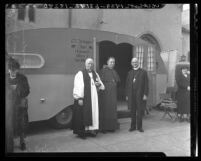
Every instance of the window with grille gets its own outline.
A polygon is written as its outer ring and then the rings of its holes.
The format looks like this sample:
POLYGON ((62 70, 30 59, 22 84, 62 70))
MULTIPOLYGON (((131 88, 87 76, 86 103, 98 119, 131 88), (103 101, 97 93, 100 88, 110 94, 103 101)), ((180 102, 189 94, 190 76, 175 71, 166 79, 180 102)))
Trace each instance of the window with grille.
POLYGON ((27 9, 25 6, 21 8, 18 9, 18 20, 26 21, 25 20, 27 14, 28 16, 29 23, 30 22, 35 22, 35 8, 31 5, 29 6, 28 7, 28 12, 27 9))
POLYGON ((24 22, 25 18, 25 14, 26 12, 25 8, 19 8, 18 11, 18 20, 23 20, 24 22))
POLYGON ((41 68, 43 67, 45 62, 43 58, 40 54, 26 53, 9 53, 10 56, 15 59, 20 63, 20 68, 41 68))
POLYGON ((147 70, 149 71, 153 71, 154 69, 154 56, 153 58, 154 54, 153 56, 154 52, 153 47, 148 47, 148 51, 147 64, 147 70))
POLYGON ((35 10, 33 6, 30 6, 28 11, 29 21, 31 22, 35 22, 35 10))
POLYGON ((138 59, 140 68, 143 68, 143 61, 144 51, 144 47, 142 46, 137 46, 136 49, 136 56, 138 59))

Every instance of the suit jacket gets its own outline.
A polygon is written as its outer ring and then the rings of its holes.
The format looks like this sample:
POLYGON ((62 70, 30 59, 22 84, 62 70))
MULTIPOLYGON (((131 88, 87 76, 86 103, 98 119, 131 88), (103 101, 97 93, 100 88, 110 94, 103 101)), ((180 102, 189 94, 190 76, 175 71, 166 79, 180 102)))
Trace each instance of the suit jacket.
POLYGON ((130 110, 132 106, 132 101, 135 96, 136 98, 137 103, 143 103, 143 97, 145 94, 148 98, 149 89, 148 84, 148 76, 146 71, 140 68, 139 67, 138 71, 135 71, 132 69, 128 72, 126 82, 126 96, 128 96, 128 106, 130 110), (134 78, 134 72, 138 72, 137 73, 135 77, 135 82, 133 82, 134 78))

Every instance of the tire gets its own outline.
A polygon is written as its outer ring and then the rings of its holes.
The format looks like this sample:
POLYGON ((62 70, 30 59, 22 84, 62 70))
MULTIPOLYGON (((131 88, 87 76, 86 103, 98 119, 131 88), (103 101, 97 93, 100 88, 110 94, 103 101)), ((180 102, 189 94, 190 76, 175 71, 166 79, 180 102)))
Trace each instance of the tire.
POLYGON ((70 128, 71 126, 73 112, 71 106, 66 107, 64 110, 63 110, 58 113, 57 115, 53 117, 50 121, 52 127, 58 129, 70 128))

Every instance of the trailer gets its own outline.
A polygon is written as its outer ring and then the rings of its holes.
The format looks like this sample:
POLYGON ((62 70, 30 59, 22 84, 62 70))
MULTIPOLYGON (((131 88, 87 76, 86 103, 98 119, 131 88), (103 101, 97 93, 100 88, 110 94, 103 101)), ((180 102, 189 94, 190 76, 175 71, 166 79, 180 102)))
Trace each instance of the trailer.
POLYGON ((62 128, 69 127, 72 119, 73 97, 73 83, 75 74, 81 69, 84 68, 84 62, 86 58, 90 57, 94 59, 95 69, 98 73, 110 55, 116 58, 116 62, 115 67, 121 79, 118 89, 118 102, 126 102, 125 97, 125 81, 127 73, 131 67, 130 63, 133 56, 139 58, 140 66, 148 72, 150 92, 148 99, 147 106, 154 106, 159 98, 159 94, 166 87, 167 73, 164 64, 154 45, 132 36, 110 32, 85 29, 59 28, 39 28, 13 32, 6 35, 7 43, 7 51, 9 54, 20 62, 22 71, 28 78, 30 86, 30 94, 28 97, 28 111, 30 123, 31 121, 49 120, 55 127, 62 128))

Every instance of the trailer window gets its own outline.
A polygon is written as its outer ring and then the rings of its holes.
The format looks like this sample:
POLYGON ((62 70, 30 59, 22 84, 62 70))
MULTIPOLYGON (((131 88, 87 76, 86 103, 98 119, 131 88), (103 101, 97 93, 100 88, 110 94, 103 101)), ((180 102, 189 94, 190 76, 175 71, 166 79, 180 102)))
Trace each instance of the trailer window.
POLYGON ((9 53, 10 57, 11 56, 15 59, 20 63, 20 67, 23 68, 41 68, 43 67, 45 62, 43 57, 39 54, 27 53, 9 53))
POLYGON ((143 46, 137 46, 136 49, 136 57, 137 57, 139 61, 139 65, 142 69, 143 67, 143 60, 144 50, 143 46))
POLYGON ((148 47, 148 53, 147 66, 147 70, 149 71, 153 71, 154 69, 154 60, 153 56, 154 52, 153 47, 148 47))

